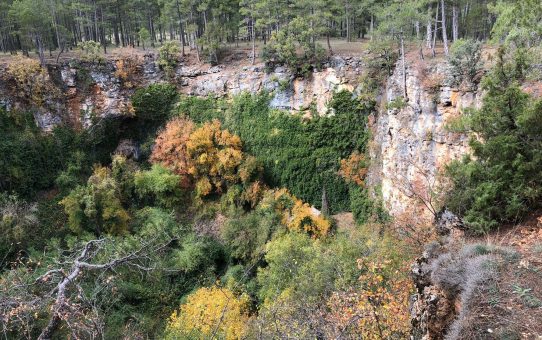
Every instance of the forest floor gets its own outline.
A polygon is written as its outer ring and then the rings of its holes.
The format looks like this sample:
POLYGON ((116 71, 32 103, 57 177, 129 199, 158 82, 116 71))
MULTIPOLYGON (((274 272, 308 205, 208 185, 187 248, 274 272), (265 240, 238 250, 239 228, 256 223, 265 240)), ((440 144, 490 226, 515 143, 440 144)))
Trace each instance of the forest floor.
POLYGON ((498 264, 498 274, 495 280, 490 281, 487 286, 471 303, 470 312, 471 320, 466 320, 473 338, 502 339, 542 339, 542 211, 538 211, 523 222, 517 225, 504 226, 497 231, 483 237, 468 239, 472 242, 491 245, 512 250, 511 255, 502 259, 498 264))
MULTIPOLYGON (((366 39, 348 42, 343 39, 336 39, 330 39, 330 44, 334 53, 341 55, 358 55, 364 52, 370 40, 366 39)), ((146 54, 158 54, 159 44, 154 47, 147 47, 144 49, 141 47, 117 47, 111 46, 107 48, 106 59, 115 59, 121 56, 134 55, 144 56, 146 54)), ((239 42, 237 43, 225 44, 221 49, 221 54, 222 58, 232 55, 244 53, 245 62, 252 51, 252 47, 251 42, 239 42)), ((62 53, 59 59, 62 60, 76 58, 82 58, 83 52, 77 49, 72 49, 62 53)), ((51 62, 56 60, 59 51, 46 51, 45 57, 47 61, 51 62)), ((196 52, 185 46, 185 54, 189 60, 196 60, 196 52)), ((14 57, 12 54, 0 52, 0 62, 7 62, 14 57)), ((257 41, 256 46, 257 55, 260 52, 264 45, 262 41, 257 41)), ((317 42, 327 49, 327 43, 324 39, 317 42)), ((30 57, 37 59, 38 55, 34 51, 30 53, 30 57)))

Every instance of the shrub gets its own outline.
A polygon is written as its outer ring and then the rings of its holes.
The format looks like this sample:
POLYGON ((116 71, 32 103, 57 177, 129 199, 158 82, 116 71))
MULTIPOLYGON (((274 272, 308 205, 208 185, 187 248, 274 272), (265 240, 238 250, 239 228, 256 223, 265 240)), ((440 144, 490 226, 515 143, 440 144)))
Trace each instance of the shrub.
POLYGON ((450 66, 450 70, 453 80, 453 84, 456 86, 460 86, 464 81, 467 86, 475 86, 483 66, 481 60, 481 54, 482 42, 469 39, 460 39, 452 44, 448 59, 450 66))
POLYGON ((113 177, 110 169, 98 166, 94 169, 94 173, 88 180, 86 186, 78 186, 73 191, 60 202, 68 216, 68 222, 71 229, 76 233, 82 233, 84 230, 92 232, 98 235, 105 233, 116 235, 120 235, 128 232, 128 223, 131 217, 122 205, 122 199, 120 192, 119 184, 113 177))
POLYGON ((180 306, 180 310, 173 313, 170 317, 166 330, 166 339, 192 338, 208 338, 215 335, 215 329, 219 338, 231 340, 244 338, 243 337, 249 316, 248 312, 249 308, 249 300, 246 295, 236 296, 231 290, 217 286, 209 288, 201 288, 189 295, 185 303, 180 306))
POLYGON ((261 255, 265 253, 265 244, 269 241, 276 230, 280 229, 281 225, 280 216, 272 209, 266 209, 265 207, 259 206, 256 210, 245 215, 239 216, 227 221, 222 230, 222 236, 231 250, 231 255, 235 258, 248 263, 259 260, 261 255))
POLYGON ((154 164, 150 170, 137 172, 134 179, 135 189, 136 193, 139 195, 140 199, 144 199, 145 197, 152 196, 159 205, 166 207, 173 208, 179 202, 180 194, 180 176, 174 174, 169 170, 158 164, 154 164))
POLYGON ((484 79, 482 86, 486 92, 481 109, 472 111, 462 122, 474 133, 469 143, 474 157, 467 156, 461 161, 452 162, 446 170, 453 186, 447 198, 447 203, 451 210, 464 217, 466 224, 472 231, 480 233, 486 232, 505 222, 516 222, 528 212, 539 207, 542 194, 541 186, 542 152, 542 144, 538 136, 542 128, 542 100, 533 98, 521 90, 517 83, 517 76, 523 73, 516 62, 509 63, 504 60, 504 51, 501 50, 494 70, 484 79))
POLYGON ((180 176, 180 185, 184 188, 190 188, 192 185, 192 179, 189 172, 191 159, 187 149, 187 144, 192 133, 195 128, 193 122, 187 119, 177 118, 168 122, 163 131, 157 136, 150 160, 154 163, 159 163, 172 171, 176 174, 180 176))
POLYGON ((19 99, 37 107, 43 106, 47 98, 59 98, 62 96, 52 82, 46 69, 41 67, 40 63, 36 60, 23 57, 15 57, 9 64, 6 70, 6 74, 7 78, 12 80, 14 84, 15 96, 19 99))
POLYGON ((172 41, 167 41, 160 47, 159 52, 158 64, 164 71, 169 78, 173 78, 175 72, 175 68, 177 67, 179 61, 178 57, 180 53, 180 47, 176 42, 172 41))
POLYGON ((101 62, 103 59, 101 52, 101 47, 100 43, 92 40, 88 40, 90 41, 85 41, 80 43, 79 46, 83 52, 83 59, 90 62, 101 62))
POLYGON ((194 96, 182 96, 177 107, 177 111, 181 117, 186 117, 198 124, 199 124, 216 119, 223 120, 224 116, 220 109, 220 101, 210 97, 203 98, 194 96))
POLYGON ((144 120, 159 121, 167 117, 171 111, 178 98, 178 94, 175 86, 167 83, 162 83, 160 84, 152 84, 144 88, 137 89, 131 99, 134 110, 137 117, 144 120))
POLYGON ((269 41, 264 47, 262 51, 262 57, 265 62, 268 69, 272 69, 277 65, 286 65, 293 74, 305 76, 315 67, 319 67, 324 63, 326 56, 325 51, 319 44, 314 42, 310 34, 311 28, 306 20, 299 18, 294 18, 288 25, 277 32, 273 32, 269 41), (301 49, 301 55, 297 52, 301 49))
POLYGON ((223 248, 216 240, 206 237, 199 237, 194 234, 190 234, 181 241, 181 249, 176 251, 174 255, 173 262, 175 266, 185 272, 204 272, 213 269, 218 269, 217 266, 220 265, 224 258, 224 253, 223 248))
POLYGON ((0 256, 3 260, 0 263, 0 269, 20 251, 26 249, 32 242, 37 228, 39 228, 37 214, 37 205, 27 203, 21 200, 16 196, 10 196, 0 192, 0 232, 2 235, 0 242, 0 256))
POLYGON ((131 88, 137 85, 137 75, 138 69, 142 64, 143 62, 141 58, 137 56, 123 56, 115 62, 116 65, 115 76, 118 77, 126 88, 131 88))

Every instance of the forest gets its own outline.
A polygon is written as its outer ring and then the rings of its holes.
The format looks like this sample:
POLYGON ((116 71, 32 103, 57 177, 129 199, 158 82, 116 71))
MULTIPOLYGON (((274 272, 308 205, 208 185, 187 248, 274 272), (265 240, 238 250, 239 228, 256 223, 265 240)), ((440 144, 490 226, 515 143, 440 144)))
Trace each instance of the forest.
MULTIPOLYGON (((542 334, 537 318, 542 316, 542 292, 539 257, 542 252, 542 89, 542 3, 538 0, 273 0, 2 0, 0 8, 0 338, 13 339, 421 339, 412 306, 430 288, 416 282, 416 264, 432 271, 420 280, 436 282, 440 289, 434 298, 466 307, 446 313, 434 306, 429 319, 445 316, 448 328, 425 328, 431 339, 525 339, 542 334), (412 203, 400 216, 392 213, 380 187, 368 174, 375 163, 375 121, 386 115, 404 116, 420 99, 411 92, 411 75, 422 78, 423 91, 433 96, 435 110, 449 110, 452 104, 441 104, 442 88, 452 88, 457 93, 480 94, 479 106, 467 108, 445 124, 447 133, 464 136, 468 151, 436 170, 438 185, 402 182, 412 203), (78 88, 90 98, 97 92, 92 76, 106 69, 129 94, 127 114, 101 117, 94 111, 88 125, 65 112, 48 132, 39 127, 37 111, 61 103, 69 91, 59 86, 54 71, 64 64, 77 71, 78 88), (228 67, 227 57, 239 46, 245 46, 244 69, 259 64, 267 77, 276 77, 278 66, 291 74, 290 80, 272 79, 277 88, 224 96, 196 96, 183 93, 177 70, 190 64, 228 67), (323 115, 311 104, 305 111, 293 113, 270 105, 277 91, 293 91, 293 80, 308 81, 328 66, 346 45, 364 65, 356 75, 356 89, 333 90, 323 115), (489 242, 477 245, 509 226, 530 222, 529 229, 537 238, 520 243, 520 252, 489 242), (155 57, 158 79, 143 85, 135 81, 133 59, 116 59, 128 50, 155 57), (463 238, 448 249, 452 256, 439 249, 453 236, 440 232, 442 216, 457 217, 463 238), (415 66, 435 62, 447 65, 445 75, 413 73, 415 66), (506 291, 514 302, 515 322, 494 321, 507 307, 506 291), (493 320, 473 321, 463 314, 481 310, 491 308, 493 320), (392 77, 398 78, 398 97, 390 99, 392 77), (526 260, 520 258, 527 242, 534 242, 526 260), (508 282, 502 278, 508 272, 523 271, 508 282), (432 263, 420 261, 421 254, 431 257, 432 263)), ((436 140, 428 131, 427 140, 436 140)))

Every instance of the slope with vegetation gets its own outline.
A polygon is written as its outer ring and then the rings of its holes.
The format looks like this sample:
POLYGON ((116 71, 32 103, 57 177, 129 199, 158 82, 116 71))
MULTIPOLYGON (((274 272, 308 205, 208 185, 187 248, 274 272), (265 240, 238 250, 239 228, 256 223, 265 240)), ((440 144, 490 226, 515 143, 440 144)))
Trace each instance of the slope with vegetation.
MULTIPOLYGON (((540 223, 539 219, 542 105, 533 88, 540 82, 541 5, 535 1, 426 1, 276 2, 94 1, 70 2, 13 0, 0 4, 0 49, 28 56, 8 65, 9 93, 20 105, 0 104, 0 120, 0 323, 2 336, 8 339, 104 338, 229 339, 399 339, 427 337, 437 339, 492 338, 532 338, 540 335, 540 223), (181 64, 200 59, 214 64, 223 61, 221 52, 241 41, 252 43, 243 53, 253 63, 257 52, 269 68, 282 67, 290 77, 309 79, 329 61, 318 40, 324 39, 331 55, 331 38, 364 39, 366 34, 372 41, 367 43, 357 91, 335 91, 325 114, 309 107, 303 115, 270 108, 271 92, 240 93, 230 98, 182 96, 174 82, 181 64), (441 170, 442 181, 405 181, 413 205, 403 206, 403 215, 387 214, 384 192, 370 181, 368 167, 377 161, 370 152, 375 122, 393 115, 402 118, 422 117, 419 99, 411 90, 413 73, 423 77, 418 94, 484 90, 479 109, 464 110, 447 128, 470 138, 468 154, 440 169, 432 168, 431 176, 441 170), (75 102, 73 89, 95 97, 101 90, 99 82, 121 86, 132 95, 124 115, 95 115, 90 102, 80 121, 67 117, 43 131, 36 127, 43 108, 51 109, 64 95, 75 102), (153 51, 159 45, 157 67, 161 68, 161 81, 144 87, 133 71, 143 66, 122 58, 113 69, 103 62, 103 54, 113 45, 137 45, 153 51), (59 56, 76 45, 82 48, 84 61, 74 60, 75 74, 45 70, 47 48, 59 56), (64 92, 54 91, 55 75, 69 79, 76 74, 82 77, 64 92), (446 56, 448 83, 442 85, 438 68, 428 66, 446 56), (491 36, 500 47, 483 59, 482 41, 491 36), (425 246, 425 252, 413 268, 409 265, 425 246), (114 75, 95 76, 96 67, 114 75), (28 57, 35 47, 39 61, 28 57)), ((117 98, 110 92, 100 97, 104 108, 117 98)), ((419 152, 415 142, 402 145, 404 153, 419 152)), ((392 140, 396 133, 409 134, 407 125, 400 131, 385 130, 392 140)), ((437 98, 453 106, 455 98, 437 98)), ((433 143, 435 136, 427 135, 424 142, 433 143)), ((399 158, 395 160, 396 172, 400 174, 399 158)))

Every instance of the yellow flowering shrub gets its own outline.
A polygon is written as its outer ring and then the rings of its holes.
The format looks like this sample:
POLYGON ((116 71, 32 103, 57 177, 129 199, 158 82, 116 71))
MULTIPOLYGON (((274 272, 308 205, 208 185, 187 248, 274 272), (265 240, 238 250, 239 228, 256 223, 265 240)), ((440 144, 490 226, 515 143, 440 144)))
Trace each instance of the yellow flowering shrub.
POLYGON ((331 231, 331 225, 330 221, 315 212, 309 204, 305 203, 288 192, 288 190, 283 188, 274 191, 275 205, 275 209, 281 214, 283 224, 287 226, 289 230, 306 232, 313 237, 318 238, 326 236, 331 231))
POLYGON ((215 286, 208 288, 200 288, 188 297, 186 303, 182 304, 179 311, 175 311, 170 317, 166 330, 166 339, 178 339, 182 338, 201 339, 207 339, 213 336, 216 338, 223 338, 230 340, 241 339, 245 333, 249 317, 248 311, 249 307, 249 299, 247 295, 236 296, 230 289, 215 286))

